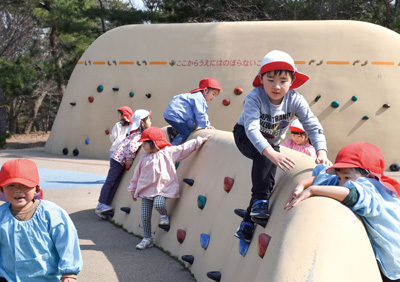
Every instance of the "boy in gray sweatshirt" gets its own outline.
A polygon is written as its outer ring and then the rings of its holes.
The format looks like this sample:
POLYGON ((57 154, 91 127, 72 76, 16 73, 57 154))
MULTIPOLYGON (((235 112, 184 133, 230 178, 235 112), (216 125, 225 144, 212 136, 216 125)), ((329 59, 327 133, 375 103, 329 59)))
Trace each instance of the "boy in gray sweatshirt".
POLYGON ((294 90, 304 84, 310 77, 297 71, 294 61, 290 55, 282 51, 274 50, 265 55, 261 63, 261 67, 253 82, 254 89, 245 97, 244 109, 233 131, 236 145, 242 154, 253 160, 252 171, 252 193, 250 202, 243 220, 234 236, 240 239, 250 243, 254 230, 254 222, 266 222, 269 217, 268 209, 270 196, 274 187, 276 168, 278 167, 284 171, 292 169, 296 163, 287 155, 280 153, 279 146, 280 141, 285 138, 290 122, 297 117, 303 126, 317 152, 316 163, 332 164, 327 157, 327 148, 326 141, 322 127, 318 120, 314 115, 304 97, 294 90))

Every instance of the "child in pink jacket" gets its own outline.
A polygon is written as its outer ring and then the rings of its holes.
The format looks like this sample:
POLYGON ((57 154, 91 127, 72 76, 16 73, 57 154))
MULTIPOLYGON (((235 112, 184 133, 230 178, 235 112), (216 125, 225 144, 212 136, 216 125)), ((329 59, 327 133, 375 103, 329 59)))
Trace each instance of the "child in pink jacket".
POLYGON ((141 138, 138 142, 143 142, 142 146, 146 153, 141 158, 136 166, 135 170, 128 189, 131 193, 133 200, 136 201, 138 197, 142 198, 142 219, 144 234, 144 239, 135 247, 138 249, 145 249, 153 246, 153 239, 151 236, 151 224, 152 210, 153 206, 160 214, 160 225, 169 226, 169 221, 165 204, 166 198, 179 198, 179 185, 175 166, 175 162, 183 159, 187 157, 209 139, 210 135, 191 140, 177 146, 173 146, 166 140, 166 135, 162 129, 155 127, 150 127, 142 132, 141 138))

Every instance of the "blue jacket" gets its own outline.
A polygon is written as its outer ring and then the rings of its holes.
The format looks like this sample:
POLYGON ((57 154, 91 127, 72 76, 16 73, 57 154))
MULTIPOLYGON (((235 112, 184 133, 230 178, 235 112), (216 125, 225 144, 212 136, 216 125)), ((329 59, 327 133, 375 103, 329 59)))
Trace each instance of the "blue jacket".
POLYGON ((199 126, 203 128, 210 126, 210 122, 207 114, 208 106, 206 100, 203 95, 201 91, 191 93, 186 93, 174 96, 168 105, 165 111, 163 116, 165 119, 180 123, 185 123, 193 130, 199 126))
POLYGON ((68 214, 54 203, 48 201, 42 200, 31 219, 27 221, 19 221, 11 214, 10 207, 10 203, 5 203, 0 206, 0 277, 4 277, 7 281, 20 282, 42 282, 44 281, 59 282, 63 273, 69 273, 77 274, 81 271, 83 264, 78 239, 77 232, 68 214))
MULTIPOLYGON (((347 181, 344 185, 345 188, 356 188, 359 194, 359 198, 355 205, 349 208, 360 216, 363 221, 373 248, 376 258, 379 263, 380 269, 385 276, 392 280, 400 279, 400 202, 392 191, 388 189, 378 180, 371 178, 360 177, 355 181, 347 181)), ((338 185, 338 181, 336 175, 331 175, 324 172, 329 166, 319 165, 314 169, 313 174, 316 178, 313 185, 338 185)))

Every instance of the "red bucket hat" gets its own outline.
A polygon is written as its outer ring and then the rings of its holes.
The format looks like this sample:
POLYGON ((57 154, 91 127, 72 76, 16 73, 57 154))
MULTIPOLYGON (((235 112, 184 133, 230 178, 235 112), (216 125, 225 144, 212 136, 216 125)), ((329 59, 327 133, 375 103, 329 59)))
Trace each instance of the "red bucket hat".
POLYGON ((152 127, 148 128, 143 131, 140 139, 139 142, 142 142, 150 140, 153 141, 158 149, 161 149, 167 146, 172 146, 172 144, 171 144, 167 141, 165 132, 160 128, 156 127, 152 127))
POLYGON ((200 80, 199 84, 199 88, 193 89, 195 90, 192 90, 188 93, 193 93, 203 89, 207 87, 210 88, 216 89, 222 91, 222 89, 219 84, 217 80, 214 78, 205 78, 201 80, 200 80))
POLYGON ((261 67, 253 82, 253 87, 257 87, 262 85, 260 78, 258 74, 263 74, 270 71, 281 70, 286 70, 294 72, 295 78, 296 78, 290 88, 294 89, 300 87, 309 80, 309 76, 303 73, 298 72, 293 59, 290 55, 284 52, 276 50, 273 50, 265 55, 261 63, 261 67))
POLYGON ((122 112, 123 119, 130 124, 132 123, 132 118, 133 112, 131 108, 127 106, 124 106, 117 109, 122 112))
POLYGON ((1 169, 0 174, 0 186, 3 187, 11 183, 19 183, 24 185, 28 187, 34 187, 39 186, 39 177, 38 170, 36 165, 33 161, 26 159, 13 159, 15 160, 10 160, 4 163, 1 169))
POLYGON ((367 142, 357 142, 344 146, 339 152, 337 156, 334 164, 325 171, 330 174, 334 174, 336 168, 355 168, 357 167, 369 170, 371 174, 379 178, 382 183, 389 189, 397 193, 397 195, 400 195, 400 184, 395 180, 391 178, 384 175, 385 161, 382 153, 379 147, 367 142))

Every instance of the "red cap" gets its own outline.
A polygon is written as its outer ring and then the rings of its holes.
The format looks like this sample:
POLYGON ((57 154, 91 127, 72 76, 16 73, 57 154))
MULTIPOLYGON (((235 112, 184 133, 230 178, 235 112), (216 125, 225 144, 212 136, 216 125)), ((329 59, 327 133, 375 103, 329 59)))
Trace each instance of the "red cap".
POLYGON ((172 146, 172 144, 171 144, 167 141, 165 132, 160 128, 156 127, 152 127, 145 129, 142 133, 139 142, 142 142, 150 140, 153 141, 158 149, 161 149, 167 146, 172 146))
POLYGON ((38 170, 36 165, 33 161, 26 159, 13 159, 15 160, 10 160, 4 163, 1 169, 0 174, 0 187, 3 187, 11 183, 19 183, 24 185, 28 187, 34 187, 39 186, 39 177, 38 170))
POLYGON ((301 133, 305 133, 305 131, 302 125, 298 119, 295 119, 291 124, 289 127, 290 131, 293 132, 301 133))
POLYGON ((132 118, 133 112, 131 108, 127 106, 124 106, 117 109, 122 112, 123 119, 130 124, 132 123, 132 118))
POLYGON ((325 171, 330 174, 335 174, 334 169, 339 168, 357 168, 357 167, 369 170, 372 174, 379 178, 382 183, 389 189, 395 192, 400 196, 400 184, 395 180, 391 178, 384 175, 385 161, 382 153, 379 147, 367 142, 357 142, 344 146, 339 152, 337 156, 334 164, 325 171))
POLYGON ((199 83, 199 88, 192 90, 188 93, 193 93, 203 89, 207 87, 210 88, 216 89, 222 91, 222 89, 219 84, 217 80, 214 78, 203 78, 199 83))

